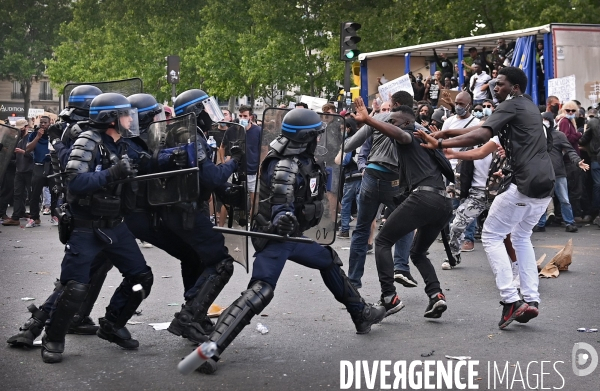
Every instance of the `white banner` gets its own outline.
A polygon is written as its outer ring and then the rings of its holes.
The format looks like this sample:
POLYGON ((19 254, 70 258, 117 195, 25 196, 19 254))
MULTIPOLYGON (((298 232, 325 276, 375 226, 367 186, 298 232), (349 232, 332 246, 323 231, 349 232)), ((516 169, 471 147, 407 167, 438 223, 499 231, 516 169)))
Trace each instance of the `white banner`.
POLYGON ((411 81, 408 75, 403 75, 378 87, 379 94, 383 101, 387 101, 391 100, 391 96, 395 93, 399 91, 406 91, 410 93, 414 98, 414 93, 411 81))
POLYGON ((33 118, 39 115, 43 115, 45 111, 43 110, 45 109, 36 109, 30 108, 28 111, 28 118, 33 118))
POLYGON ((548 96, 556 96, 561 103, 565 103, 571 100, 576 100, 576 80, 575 75, 571 75, 566 77, 550 79, 548 81, 548 96))
POLYGON ((302 95, 300 101, 307 104, 309 109, 317 112, 321 112, 322 110, 323 105, 327 104, 328 103, 327 99, 302 95))

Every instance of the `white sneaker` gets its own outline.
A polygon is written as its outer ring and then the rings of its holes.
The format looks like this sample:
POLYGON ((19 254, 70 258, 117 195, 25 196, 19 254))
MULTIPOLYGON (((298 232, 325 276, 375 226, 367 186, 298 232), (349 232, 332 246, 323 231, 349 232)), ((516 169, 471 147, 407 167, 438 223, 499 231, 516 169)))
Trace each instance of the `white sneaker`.
POLYGON ((446 259, 442 264, 441 266, 443 270, 451 270, 452 268, 450 264, 446 259))
POLYGON ((50 215, 51 213, 51 212, 50 208, 46 207, 43 210, 43 215, 50 215))
POLYGON ((151 244, 147 242, 142 241, 141 247, 144 248, 152 248, 155 247, 151 244))
POLYGON ((53 216, 50 221, 51 225, 54 226, 58 226, 59 224, 59 222, 58 217, 54 216, 53 216))
POLYGON ((40 224, 38 223, 36 223, 36 221, 32 219, 29 219, 25 227, 27 228, 31 228, 40 226, 40 224))

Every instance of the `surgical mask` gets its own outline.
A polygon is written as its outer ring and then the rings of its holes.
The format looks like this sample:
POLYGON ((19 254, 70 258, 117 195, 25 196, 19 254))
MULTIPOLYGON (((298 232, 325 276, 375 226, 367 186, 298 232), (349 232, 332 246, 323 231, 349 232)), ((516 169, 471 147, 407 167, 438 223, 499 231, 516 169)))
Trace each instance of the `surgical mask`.
POLYGON ((566 118, 571 120, 572 119, 576 118, 575 117, 575 114, 570 114, 566 115, 566 118))
POLYGON ((245 129, 248 125, 249 123, 249 120, 247 119, 241 118, 240 121, 240 125, 244 127, 245 129))
POLYGON ((483 116, 490 116, 492 113, 492 109, 488 107, 489 108, 483 108, 483 116))
POLYGON ((416 79, 417 82, 421 82, 422 80, 422 78, 418 77, 416 79))
POLYGON ((445 67, 449 64, 445 61, 444 61, 441 63, 443 68, 444 67, 445 67))
POLYGON ((480 111, 474 111, 473 114, 476 118, 481 118, 483 117, 483 113, 480 111))
POLYGON ((455 107, 455 111, 458 116, 462 117, 466 115, 467 114, 467 110, 468 106, 466 107, 464 107, 456 105, 455 107))

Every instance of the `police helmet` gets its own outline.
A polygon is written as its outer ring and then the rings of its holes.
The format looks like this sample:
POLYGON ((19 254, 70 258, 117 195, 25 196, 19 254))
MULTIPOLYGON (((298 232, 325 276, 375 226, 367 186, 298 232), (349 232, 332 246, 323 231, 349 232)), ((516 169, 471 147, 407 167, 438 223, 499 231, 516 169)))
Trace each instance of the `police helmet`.
POLYGON ((152 122, 164 120, 166 119, 162 105, 158 103, 152 95, 143 93, 128 96, 127 99, 133 108, 137 108, 138 118, 141 130, 146 130, 152 122))
POLYGON ((281 134, 288 139, 294 141, 302 143, 307 143, 309 142, 325 131, 326 126, 322 121, 319 114, 311 110, 297 108, 299 109, 293 109, 286 114, 283 119, 282 124, 281 134))
POLYGON ((116 93, 102 93, 92 100, 90 107, 90 113, 89 118, 92 126, 101 129, 115 128, 124 137, 130 137, 139 136, 139 131, 137 109, 132 107, 129 101, 123 95, 116 93))
POLYGON ((93 99, 103 93, 100 89, 91 85, 81 85, 73 88, 69 96, 67 106, 59 115, 64 121, 80 121, 87 120, 89 116, 89 111, 90 105, 93 99))
POLYGON ((197 117, 204 109, 203 101, 209 98, 208 94, 202 90, 198 89, 192 89, 186 91, 182 93, 177 96, 174 102, 175 115, 178 116, 184 114, 191 113, 193 112, 197 117))

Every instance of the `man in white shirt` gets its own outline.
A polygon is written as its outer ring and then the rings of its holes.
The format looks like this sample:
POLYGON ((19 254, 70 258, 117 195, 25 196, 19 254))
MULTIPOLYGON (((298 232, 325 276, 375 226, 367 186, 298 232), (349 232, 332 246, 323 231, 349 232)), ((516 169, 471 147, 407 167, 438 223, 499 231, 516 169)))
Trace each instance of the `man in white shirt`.
POLYGON ((474 62, 472 66, 474 73, 470 80, 470 89, 473 94, 473 105, 481 105, 486 98, 488 98, 487 91, 489 87, 488 82, 492 79, 482 68, 481 64, 478 62, 474 62))
MULTIPOLYGON (((459 129, 471 127, 479 123, 479 122, 471 113, 471 96, 465 91, 458 93, 455 99, 455 110, 456 114, 445 120, 442 129, 442 131, 449 129, 459 129)), ((456 168, 457 159, 450 159, 453 170, 456 168)))

